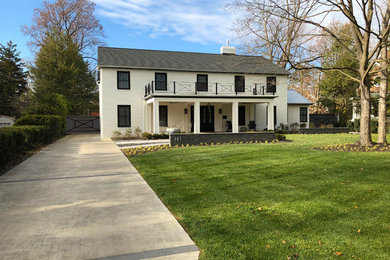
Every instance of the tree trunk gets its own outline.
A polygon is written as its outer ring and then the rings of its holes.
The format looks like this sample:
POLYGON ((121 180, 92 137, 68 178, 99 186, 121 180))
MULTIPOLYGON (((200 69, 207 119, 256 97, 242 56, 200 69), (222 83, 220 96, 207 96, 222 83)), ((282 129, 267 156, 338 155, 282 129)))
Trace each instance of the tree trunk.
POLYGON ((360 145, 365 146, 371 146, 372 144, 371 134, 370 127, 371 120, 370 119, 370 114, 371 110, 370 108, 371 104, 370 99, 370 85, 368 84, 363 80, 361 80, 360 85, 360 94, 361 106, 360 127, 360 139, 359 141, 360 145))
POLYGON ((388 84, 388 68, 389 62, 387 59, 387 47, 385 43, 384 45, 381 49, 381 59, 380 66, 381 70, 379 74, 380 78, 379 100, 378 109, 378 143, 382 143, 386 144, 387 143, 386 136, 386 99, 388 84))

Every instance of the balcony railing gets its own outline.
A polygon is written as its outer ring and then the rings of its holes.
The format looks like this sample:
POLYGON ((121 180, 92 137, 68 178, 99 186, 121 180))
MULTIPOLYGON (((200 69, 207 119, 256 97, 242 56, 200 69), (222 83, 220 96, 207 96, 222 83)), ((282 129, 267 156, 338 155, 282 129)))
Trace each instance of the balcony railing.
POLYGON ((215 83, 193 82, 181 82, 175 81, 161 82, 157 82, 153 81, 145 86, 145 97, 153 95, 205 95, 210 96, 219 95, 230 96, 235 95, 252 96, 256 96, 275 95, 276 91, 276 86, 271 86, 266 87, 259 84, 247 85, 236 85, 233 83, 215 83))

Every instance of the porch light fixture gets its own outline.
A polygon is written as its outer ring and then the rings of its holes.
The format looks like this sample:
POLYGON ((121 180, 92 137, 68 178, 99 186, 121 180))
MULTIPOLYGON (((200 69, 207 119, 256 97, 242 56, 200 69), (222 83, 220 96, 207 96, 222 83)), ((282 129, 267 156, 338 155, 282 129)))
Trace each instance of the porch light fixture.
POLYGON ((223 112, 221 107, 219 110, 219 114, 222 114, 223 112))
POLYGON ((188 114, 188 109, 186 107, 184 110, 184 114, 188 114))

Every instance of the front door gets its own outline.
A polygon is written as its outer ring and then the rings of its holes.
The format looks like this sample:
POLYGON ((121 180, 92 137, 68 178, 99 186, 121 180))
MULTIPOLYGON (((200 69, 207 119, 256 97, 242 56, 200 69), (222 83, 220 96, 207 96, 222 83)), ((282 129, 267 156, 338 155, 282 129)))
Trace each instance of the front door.
MULTIPOLYGON (((214 106, 200 106, 200 131, 203 132, 214 132, 214 106)), ((193 133, 194 129, 194 108, 195 107, 191 106, 191 123, 192 125, 191 130, 193 133)))

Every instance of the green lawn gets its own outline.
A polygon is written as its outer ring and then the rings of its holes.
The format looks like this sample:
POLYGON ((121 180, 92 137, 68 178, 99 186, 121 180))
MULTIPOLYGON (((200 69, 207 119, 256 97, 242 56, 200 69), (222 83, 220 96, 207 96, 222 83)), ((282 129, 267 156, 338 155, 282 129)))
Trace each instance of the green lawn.
POLYGON ((337 134, 339 135, 288 135, 287 139, 293 141, 288 143, 226 145, 216 146, 180 148, 161 151, 131 157, 130 160, 186 230, 201 250, 201 259, 289 259, 351 259, 390 259, 390 153, 335 152, 312 150, 313 146, 356 142, 358 135, 337 134))

